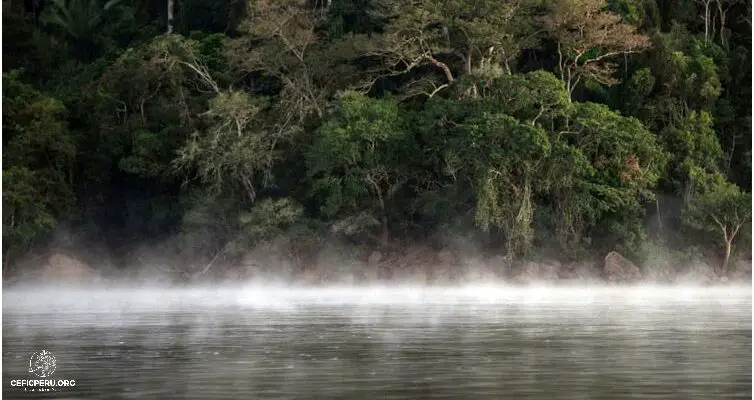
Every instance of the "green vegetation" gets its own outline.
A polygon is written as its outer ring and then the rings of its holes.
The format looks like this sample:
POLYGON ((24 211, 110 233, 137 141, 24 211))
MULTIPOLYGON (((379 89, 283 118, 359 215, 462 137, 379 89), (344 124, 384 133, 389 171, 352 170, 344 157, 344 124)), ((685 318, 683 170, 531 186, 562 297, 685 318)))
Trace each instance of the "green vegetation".
POLYGON ((513 261, 546 251, 574 260, 617 250, 639 261, 649 242, 680 251, 699 248, 726 273, 731 257, 750 258, 751 182, 751 10, 747 2, 675 0, 416 0, 250 0, 230 2, 115 0, 4 0, 3 27, 3 250, 5 265, 52 244, 61 228, 119 250, 170 237, 180 238, 182 257, 235 260, 260 241, 286 234, 300 244, 338 237, 382 251, 426 239, 434 233, 473 235, 491 251, 513 261))

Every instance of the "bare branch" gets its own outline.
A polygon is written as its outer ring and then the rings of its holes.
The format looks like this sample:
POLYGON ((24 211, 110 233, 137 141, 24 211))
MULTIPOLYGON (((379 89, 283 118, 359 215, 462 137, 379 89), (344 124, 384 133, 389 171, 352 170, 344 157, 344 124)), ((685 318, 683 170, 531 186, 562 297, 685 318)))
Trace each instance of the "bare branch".
POLYGON ((640 52, 649 46, 649 38, 636 32, 636 28, 621 21, 620 17, 608 11, 606 0, 564 0, 556 3, 551 13, 544 20, 545 26, 557 41, 559 66, 561 77, 571 94, 582 76, 587 76, 605 85, 611 85, 619 82, 612 76, 616 68, 606 60, 617 56, 640 52))

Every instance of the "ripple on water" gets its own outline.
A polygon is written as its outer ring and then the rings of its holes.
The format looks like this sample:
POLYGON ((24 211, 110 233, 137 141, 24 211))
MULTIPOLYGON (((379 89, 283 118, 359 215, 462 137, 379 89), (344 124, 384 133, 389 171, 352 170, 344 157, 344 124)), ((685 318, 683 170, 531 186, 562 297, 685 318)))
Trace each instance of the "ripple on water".
MULTIPOLYGON (((520 288, 487 286, 456 288, 377 287, 313 289, 251 286, 244 288, 53 290, 6 291, 3 295, 3 381, 28 378, 28 355, 43 348, 52 352, 58 360, 57 377, 77 379, 77 387, 67 392, 76 397, 195 399, 248 398, 483 398, 602 399, 687 398, 751 398, 751 288, 671 288, 649 287, 520 288)), ((14 389, 6 384, 2 394, 12 398, 14 389)))

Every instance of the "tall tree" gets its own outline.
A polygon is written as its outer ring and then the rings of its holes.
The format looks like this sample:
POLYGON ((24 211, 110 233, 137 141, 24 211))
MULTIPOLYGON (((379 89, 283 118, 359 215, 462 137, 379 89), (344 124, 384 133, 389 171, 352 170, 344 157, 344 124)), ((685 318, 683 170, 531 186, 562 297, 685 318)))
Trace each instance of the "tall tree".
POLYGON ((394 0, 378 0, 378 8, 388 23, 377 39, 363 43, 362 55, 380 60, 378 64, 369 69, 365 83, 367 88, 385 76, 409 76, 414 86, 410 86, 409 95, 418 94, 432 96, 452 84, 461 73, 470 73, 474 70, 495 67, 502 68, 510 74, 522 49, 535 44, 537 36, 530 18, 535 2, 527 0, 497 0, 482 2, 471 0, 434 1, 428 0, 409 2, 394 0), (438 76, 412 73, 425 68, 431 68, 438 72, 438 76))
POLYGON ((332 78, 325 60, 319 56, 320 34, 317 29, 324 20, 323 14, 310 4, 308 0, 287 0, 271 2, 263 0, 255 0, 247 2, 247 18, 240 24, 237 38, 231 41, 228 48, 228 56, 232 63, 241 71, 249 74, 256 73, 267 79, 277 82, 279 101, 274 105, 277 115, 277 129, 281 134, 301 132, 308 118, 321 118, 324 114, 328 92, 323 83, 332 78))
POLYGON ((338 109, 319 129, 307 157, 308 170, 316 191, 324 194, 323 212, 327 215, 340 218, 349 218, 366 211, 367 220, 377 221, 380 228, 379 241, 383 244, 389 243, 389 223, 393 198, 410 178, 405 163, 411 157, 413 146, 411 134, 404 114, 394 99, 371 99, 362 94, 354 92, 345 92, 340 97, 338 109))
POLYGON ((550 13, 543 19, 545 28, 549 31, 557 45, 558 68, 561 78, 565 83, 568 94, 572 97, 574 89, 583 78, 589 78, 606 85, 612 85, 618 82, 614 75, 616 65, 613 60, 616 56, 639 52, 649 47, 649 38, 636 32, 636 27, 621 21, 621 17, 607 10, 607 2, 603 0, 561 0, 553 3, 550 13))
POLYGON ((752 209, 751 205, 752 201, 751 194, 743 192, 735 185, 729 182, 721 174, 712 174, 696 169, 693 173, 697 187, 693 196, 684 209, 684 222, 689 226, 707 232, 717 232, 722 240, 724 248, 722 263, 720 269, 722 276, 726 275, 734 241, 743 229, 751 224, 752 209))
POLYGON ((44 95, 32 87, 19 81, 17 71, 3 74, 3 231, 3 247, 6 264, 42 236, 51 232, 60 222, 70 219, 75 197, 72 190, 76 148, 65 121, 66 107, 58 100, 44 95))
POLYGON ((174 16, 175 0, 167 0, 167 32, 166 32, 168 35, 173 33, 174 16))

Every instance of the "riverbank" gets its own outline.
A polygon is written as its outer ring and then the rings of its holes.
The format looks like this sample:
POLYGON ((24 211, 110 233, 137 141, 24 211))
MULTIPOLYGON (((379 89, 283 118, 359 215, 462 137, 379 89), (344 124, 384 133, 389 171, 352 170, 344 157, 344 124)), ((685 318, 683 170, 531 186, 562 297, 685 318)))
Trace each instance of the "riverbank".
POLYGON ((630 285, 634 284, 695 285, 703 286, 733 284, 752 284, 752 260, 735 260, 730 263, 727 274, 723 274, 709 262, 699 259, 686 259, 655 249, 640 266, 614 250, 588 261, 565 261, 548 256, 510 262, 500 255, 452 247, 439 248, 422 245, 407 246, 393 251, 384 251, 333 245, 325 246, 308 254, 292 253, 280 243, 268 242, 232 262, 218 261, 218 257, 191 265, 186 263, 180 264, 152 255, 146 263, 144 255, 136 256, 142 263, 116 267, 91 255, 87 257, 75 252, 56 250, 40 255, 16 268, 17 273, 4 276, 4 286, 31 282, 87 284, 130 282, 141 284, 174 285, 212 283, 277 282, 301 286, 396 284, 429 285, 481 284, 496 283, 519 285, 546 284, 560 285, 581 284, 607 284, 630 285))

